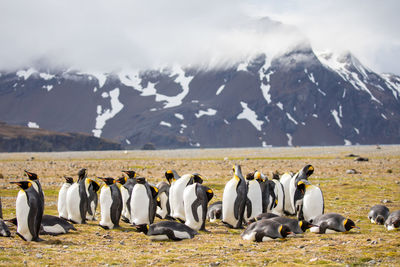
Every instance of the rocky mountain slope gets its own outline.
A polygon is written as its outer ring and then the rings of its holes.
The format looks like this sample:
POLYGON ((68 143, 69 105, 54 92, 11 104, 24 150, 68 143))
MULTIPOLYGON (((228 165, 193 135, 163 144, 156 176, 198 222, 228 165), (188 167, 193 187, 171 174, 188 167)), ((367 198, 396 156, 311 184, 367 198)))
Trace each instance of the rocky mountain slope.
POLYGON ((310 46, 303 46, 278 57, 271 58, 262 53, 228 68, 212 69, 200 69, 175 66, 152 70, 128 71, 117 73, 84 73, 72 70, 62 71, 42 70, 30 68, 13 72, 0 72, 0 120, 12 124, 31 125, 57 132, 83 132, 99 137, 104 137, 115 141, 130 149, 143 147, 145 143, 153 143, 156 148, 200 147, 240 147, 325 145, 380 144, 400 143, 400 76, 388 74, 378 74, 364 66, 350 53, 338 55, 330 53, 315 54, 310 46))

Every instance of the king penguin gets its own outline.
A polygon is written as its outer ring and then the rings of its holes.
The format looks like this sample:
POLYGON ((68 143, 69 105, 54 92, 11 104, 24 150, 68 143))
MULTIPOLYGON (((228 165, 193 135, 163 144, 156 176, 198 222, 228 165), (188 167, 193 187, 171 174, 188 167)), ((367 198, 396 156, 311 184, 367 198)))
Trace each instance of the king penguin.
POLYGON ((252 219, 256 216, 262 213, 262 206, 263 202, 262 197, 262 190, 259 182, 255 179, 254 180, 255 176, 253 173, 249 173, 246 177, 247 191, 247 196, 245 209, 244 214, 244 221, 247 222, 252 219))
POLYGON ((284 213, 288 215, 295 215, 294 207, 293 206, 291 202, 290 194, 290 190, 289 188, 294 174, 290 172, 291 173, 286 172, 281 176, 279 180, 281 183, 283 187, 285 197, 284 208, 284 213))
POLYGON ((72 184, 69 188, 67 192, 67 204, 68 220, 74 223, 82 224, 86 224, 86 217, 88 209, 88 202, 89 204, 88 198, 89 192, 88 194, 88 189, 91 180, 87 178, 87 170, 84 168, 78 172, 78 179, 76 183, 72 184))
POLYGON ((222 201, 218 201, 209 205, 207 212, 207 220, 208 218, 210 222, 214 222, 218 219, 222 219, 222 201))
POLYGON ((308 180, 308 178, 312 175, 314 171, 314 167, 311 165, 306 165, 301 169, 294 175, 293 176, 291 180, 290 178, 289 189, 289 196, 292 209, 290 211, 294 210, 293 211, 293 215, 296 214, 294 198, 297 186, 297 183, 301 180, 308 180))
POLYGON ((254 222, 265 219, 276 218, 274 217, 279 217, 279 216, 273 213, 269 213, 267 212, 265 213, 259 214, 259 215, 248 221, 250 222, 246 223, 249 225, 254 222))
POLYGON ((285 217, 274 217, 269 219, 285 225, 289 227, 291 232, 292 232, 295 234, 301 234, 305 232, 305 231, 313 226, 312 224, 304 220, 298 221, 298 220, 285 217))
POLYGON ((59 192, 58 197, 58 203, 57 207, 58 209, 59 217, 64 219, 67 220, 68 218, 67 204, 66 202, 67 196, 67 192, 69 188, 73 183, 73 178, 64 176, 65 182, 62 186, 59 192))
POLYGON ((292 233, 289 227, 283 224, 268 219, 264 220, 257 221, 249 225, 246 229, 241 235, 242 239, 252 241, 261 242, 273 240, 279 238, 284 238, 292 233))
POLYGON ((99 224, 102 228, 107 229, 119 228, 119 221, 121 217, 122 207, 122 196, 120 190, 116 184, 116 180, 110 177, 104 178, 99 177, 105 184, 101 187, 100 198, 101 220, 99 224))
POLYGON ((131 209, 130 204, 133 187, 135 186, 137 173, 135 171, 131 170, 123 170, 122 172, 126 174, 129 178, 123 177, 117 180, 122 186, 120 187, 122 198, 123 203, 122 214, 122 221, 129 223, 130 221, 131 213, 131 209))
POLYGON ((262 212, 264 213, 268 211, 268 209, 270 198, 270 185, 266 176, 259 171, 255 171, 254 173, 247 174, 249 175, 253 175, 255 180, 256 179, 259 182, 262 194, 262 212))
POLYGON ((174 218, 183 222, 185 221, 185 212, 183 200, 183 193, 185 188, 189 185, 194 184, 192 183, 197 183, 201 184, 203 181, 203 179, 201 175, 197 173, 193 173, 195 174, 188 174, 182 175, 179 179, 171 184, 169 197, 170 195, 170 200, 171 216, 174 218))
MULTIPOLYGON (((77 229, 71 224, 62 218, 56 217, 58 216, 47 215, 43 215, 40 228, 40 235, 51 235, 55 236, 68 233, 71 229, 72 230, 76 231, 77 229)), ((6 220, 18 226, 18 222, 17 218, 12 218, 14 219, 6 220)))
POLYGON ((44 192, 43 192, 41 184, 38 177, 36 173, 33 173, 26 170, 24 170, 29 179, 27 180, 32 181, 32 185, 34 189, 38 192, 40 199, 42 203, 41 208, 42 206, 42 210, 38 211, 41 213, 38 215, 42 217, 44 213, 45 202, 44 197, 44 192))
POLYGON ((358 228, 359 229, 351 219, 348 219, 337 213, 326 213, 328 214, 323 214, 318 216, 314 219, 312 223, 314 225, 310 228, 310 232, 318 233, 321 234, 328 233, 343 232, 347 232, 354 228, 358 228))
POLYGON ((144 232, 152 240, 162 241, 165 240, 180 241, 184 239, 191 239, 198 234, 196 231, 184 224, 174 221, 163 221, 150 225, 143 225, 138 227, 138 231, 144 232))
POLYGON ((97 192, 99 191, 100 187, 100 186, 96 181, 89 179, 88 194, 88 209, 86 217, 87 220, 90 220, 95 221, 96 219, 95 214, 96 216, 96 211, 98 203, 98 197, 97 192))
POLYGON ((386 220, 384 226, 385 224, 386 229, 389 231, 395 230, 400 228, 400 210, 398 210, 391 213, 390 214, 386 220))
POLYGON ((157 206, 156 216, 160 218, 161 219, 174 219, 170 216, 171 212, 169 202, 169 196, 170 184, 169 184, 164 181, 160 181, 156 186, 159 190, 157 197, 158 198, 160 202, 160 206, 157 206))
POLYGON ((315 218, 316 217, 324 213, 324 200, 322 192, 320 188, 311 184, 308 180, 300 180, 297 185, 297 188, 295 193, 295 197, 294 202, 295 200, 296 213, 298 220, 305 220, 312 223, 315 218))
POLYGON ((148 183, 144 177, 136 177, 137 183, 133 189, 132 193, 130 207, 131 205, 131 218, 130 223, 135 226, 145 225, 149 225, 153 223, 155 217, 156 209, 157 205, 156 198, 158 191, 156 187, 152 186, 148 183))
POLYGON ((382 205, 374 205, 368 214, 368 218, 371 222, 372 223, 383 225, 388 217, 390 213, 388 208, 386 206, 382 205))
POLYGON ((43 210, 41 197, 33 185, 34 182, 30 181, 22 181, 18 182, 9 182, 18 185, 21 189, 18 194, 16 202, 16 219, 20 222, 17 227, 17 235, 21 237, 24 241, 42 241, 39 237, 39 233, 41 224, 42 216, 41 211, 43 210))
POLYGON ((207 207, 209 202, 212 198, 214 194, 213 193, 212 189, 201 184, 197 183, 192 184, 187 186, 184 190, 184 194, 183 199, 184 203, 185 217, 186 219, 185 224, 196 231, 201 230, 205 231, 205 223, 207 215, 207 207))
POLYGON ((235 165, 233 168, 233 178, 229 180, 225 186, 223 193, 222 212, 222 218, 223 222, 230 227, 235 228, 242 228, 244 212, 246 203, 247 191, 247 187, 246 182, 242 174, 240 165, 235 165))
POLYGON ((274 182, 274 193, 276 197, 275 205, 276 206, 272 208, 271 212, 276 214, 280 216, 284 215, 284 208, 285 198, 284 189, 282 185, 279 180, 279 176, 274 176, 274 177, 271 181, 273 184, 274 182))

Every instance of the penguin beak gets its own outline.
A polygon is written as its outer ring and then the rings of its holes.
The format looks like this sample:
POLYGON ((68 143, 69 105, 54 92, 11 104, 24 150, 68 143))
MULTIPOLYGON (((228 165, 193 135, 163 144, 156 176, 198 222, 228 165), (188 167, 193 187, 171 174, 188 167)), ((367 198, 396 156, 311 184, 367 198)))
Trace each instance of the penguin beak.
POLYGON ((21 182, 10 182, 10 184, 15 184, 19 186, 23 185, 22 184, 21 182))

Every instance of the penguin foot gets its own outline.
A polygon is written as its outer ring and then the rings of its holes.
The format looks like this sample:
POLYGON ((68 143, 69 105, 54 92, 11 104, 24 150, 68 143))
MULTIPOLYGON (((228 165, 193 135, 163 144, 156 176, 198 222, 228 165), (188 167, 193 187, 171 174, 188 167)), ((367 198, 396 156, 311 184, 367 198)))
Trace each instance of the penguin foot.
POLYGON ((106 230, 110 230, 110 228, 108 226, 104 226, 99 224, 99 226, 106 230))
POLYGON ((44 240, 39 237, 37 237, 37 238, 32 241, 38 242, 42 242, 46 240, 44 240))
POLYGON ((123 217, 122 215, 121 220, 126 223, 130 223, 130 220, 124 216, 123 217))

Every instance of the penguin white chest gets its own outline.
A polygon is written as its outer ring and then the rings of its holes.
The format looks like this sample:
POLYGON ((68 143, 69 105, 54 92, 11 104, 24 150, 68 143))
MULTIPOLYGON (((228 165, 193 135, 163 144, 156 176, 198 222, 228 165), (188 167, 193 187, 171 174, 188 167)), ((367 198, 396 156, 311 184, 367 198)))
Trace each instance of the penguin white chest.
POLYGON ((18 223, 17 228, 17 232, 24 237, 27 241, 31 241, 33 237, 29 229, 28 219, 30 208, 28 204, 28 199, 26 193, 22 190, 20 190, 17 197, 16 204, 16 216, 18 223))
POLYGON ((234 215, 234 206, 237 195, 236 189, 238 184, 238 182, 235 178, 231 178, 225 186, 223 194, 222 213, 222 217, 223 221, 233 226, 237 224, 238 220, 234 215))
POLYGON ((101 190, 100 195, 100 200, 101 218, 100 225, 103 226, 107 227, 111 230, 114 226, 114 225, 111 220, 111 206, 113 201, 111 193, 110 187, 106 185, 104 185, 101 190))
POLYGON ((174 208, 173 209, 172 217, 186 221, 185 220, 185 213, 183 199, 183 194, 187 184, 192 176, 190 174, 186 174, 181 177, 181 178, 176 181, 175 180, 174 187, 173 192, 172 192, 174 196, 170 203, 174 208))
POLYGON ((168 214, 167 204, 168 202, 168 197, 165 192, 162 192, 159 196, 161 204, 161 207, 157 206, 157 210, 156 212, 161 218, 165 218, 168 214))
POLYGON ((246 216, 248 215, 247 206, 245 209, 245 220, 247 221, 253 218, 262 213, 262 195, 261 188, 257 180, 250 180, 248 183, 248 191, 247 196, 251 203, 251 212, 250 216, 246 216))
POLYGON ((57 205, 59 216, 60 217, 67 219, 68 219, 67 202, 67 192, 71 185, 70 183, 64 183, 61 188, 59 192, 58 199, 58 205, 57 205))
POLYGON ((185 215, 186 219, 185 224, 191 228, 195 230, 199 230, 201 228, 205 214, 203 214, 201 204, 196 207, 193 207, 193 203, 196 201, 197 197, 196 192, 197 185, 196 183, 186 187, 184 191, 184 205, 185 215), (193 213, 197 213, 198 218, 197 222, 196 220, 193 213))
POLYGON ((79 205, 80 207, 80 203, 79 184, 77 183, 73 183, 69 188, 67 192, 67 201, 66 199, 67 205, 68 219, 81 224, 82 220, 80 210, 79 205))
POLYGON ((295 214, 295 211, 293 206, 292 203, 290 195, 290 185, 291 181, 293 184, 293 178, 289 173, 285 173, 280 179, 280 181, 282 185, 283 186, 285 199, 284 204, 284 210, 290 214, 295 214))
POLYGON ((323 214, 324 208, 324 201, 323 197, 322 192, 318 187, 311 185, 306 187, 306 191, 304 195, 303 202, 303 215, 305 220, 308 221, 312 221, 312 220, 319 215, 323 214))
POLYGON ((135 225, 149 224, 150 223, 149 218, 149 205, 150 203, 148 194, 145 186, 141 184, 136 184, 132 191, 131 202, 131 223, 135 225))
POLYGON ((271 180, 275 183, 275 193, 276 199, 278 202, 275 208, 272 209, 272 213, 281 216, 283 215, 284 205, 284 199, 285 197, 283 187, 281 183, 277 180, 273 179, 275 180, 271 180))

